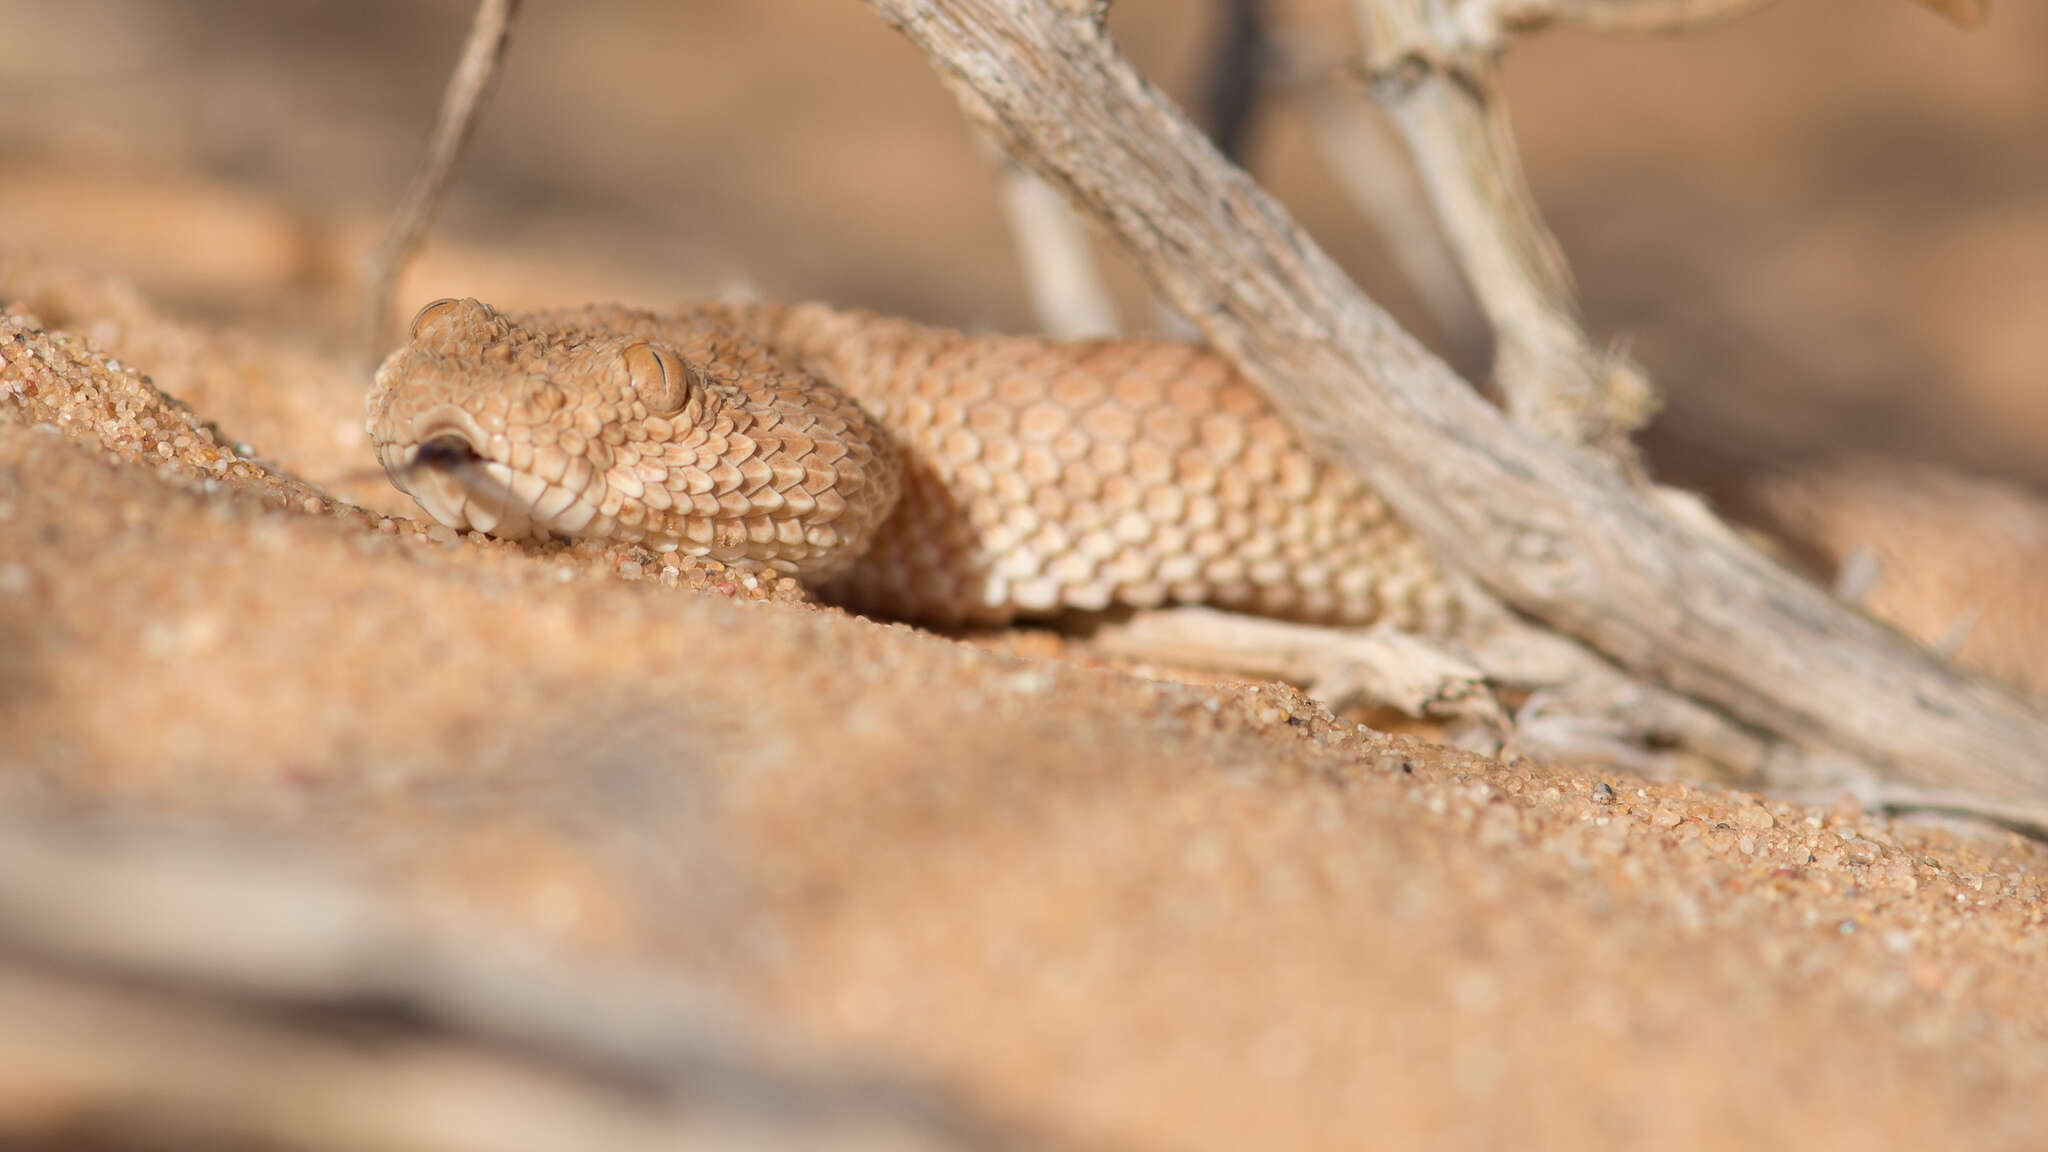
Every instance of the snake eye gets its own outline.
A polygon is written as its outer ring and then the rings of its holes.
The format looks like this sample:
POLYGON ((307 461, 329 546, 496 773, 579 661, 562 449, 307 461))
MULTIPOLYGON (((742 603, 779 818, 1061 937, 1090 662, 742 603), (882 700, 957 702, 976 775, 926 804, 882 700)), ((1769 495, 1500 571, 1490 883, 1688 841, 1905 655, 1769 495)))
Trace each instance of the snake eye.
POLYGON ((636 393, 651 415, 668 416, 679 412, 688 402, 694 388, 703 382, 700 372, 666 349, 640 341, 626 348, 622 353, 636 393))
POLYGON ((450 298, 443 298, 427 304, 417 312, 411 323, 411 337, 416 341, 436 325, 446 322, 463 309, 464 305, 472 302, 450 298))

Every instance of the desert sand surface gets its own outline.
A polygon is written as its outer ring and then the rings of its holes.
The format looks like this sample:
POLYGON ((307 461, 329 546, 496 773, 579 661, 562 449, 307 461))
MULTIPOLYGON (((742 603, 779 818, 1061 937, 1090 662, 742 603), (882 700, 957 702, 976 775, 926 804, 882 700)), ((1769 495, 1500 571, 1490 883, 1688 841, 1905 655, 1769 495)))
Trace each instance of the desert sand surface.
MULTIPOLYGON (((408 171, 468 14, 466 3, 0 3, 0 744, 0 1139, 35 1147, 2034 1148, 2048 1121, 2048 847, 1994 828, 1633 776, 1619 766, 1487 760, 1333 715, 1288 686, 1116 667, 1042 632, 953 639, 808 603, 798 588, 623 546, 521 547, 433 527, 377 473, 361 427, 360 263, 408 171), (481 1007, 454 977, 510 958, 509 992, 481 1007), (604 1002, 549 1032, 534 1012, 604 1002), (646 1046, 689 1040, 692 1060, 662 1064, 646 1046)), ((1689 40, 1538 39, 1508 70, 1533 183, 1574 261, 1595 335, 1626 339, 1670 395, 1650 456, 1825 578, 1859 552, 1879 564, 1871 610, 2030 692, 2048 686, 2048 400, 2048 194, 2048 12, 2009 3, 1965 33, 1904 2, 1793 0, 1689 40)), ((987 164, 923 62, 859 4, 752 1, 529 5, 498 100, 401 304, 469 294, 511 307, 612 299, 651 307, 735 290, 874 308, 974 329, 1030 326, 987 164)), ((1431 340, 1444 340, 1332 183, 1284 92, 1262 121, 1255 166, 1363 285, 1431 340)), ((1127 0, 1117 35, 1169 92, 1188 92, 1204 27, 1187 5, 1127 0)), ((1343 30, 1341 4, 1284 7, 1296 37, 1343 30)), ((1126 316, 1149 315, 1142 284, 1111 268, 1126 316)))

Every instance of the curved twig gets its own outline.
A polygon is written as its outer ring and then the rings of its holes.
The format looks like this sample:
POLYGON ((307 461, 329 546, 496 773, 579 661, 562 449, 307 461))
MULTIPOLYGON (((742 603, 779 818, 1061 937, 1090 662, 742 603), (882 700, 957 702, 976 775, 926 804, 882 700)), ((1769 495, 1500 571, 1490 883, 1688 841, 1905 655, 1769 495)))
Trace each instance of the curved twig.
POLYGON ((428 148, 366 271, 364 335, 365 355, 372 369, 387 349, 398 283, 425 234, 451 174, 500 71, 519 0, 480 0, 459 62, 451 74, 428 148))

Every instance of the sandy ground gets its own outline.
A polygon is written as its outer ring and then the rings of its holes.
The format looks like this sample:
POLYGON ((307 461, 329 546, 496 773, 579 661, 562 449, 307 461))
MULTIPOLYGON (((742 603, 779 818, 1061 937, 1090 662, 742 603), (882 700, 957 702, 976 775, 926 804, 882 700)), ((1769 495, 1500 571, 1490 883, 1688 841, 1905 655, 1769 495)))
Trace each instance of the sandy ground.
MULTIPOLYGON (((423 528, 377 475, 361 434, 354 267, 402 178, 465 16, 462 4, 0 3, 0 300, 0 757, 0 812, 16 825, 171 825, 322 861, 409 922, 538 951, 571 974, 624 971, 689 986, 780 1058, 907 1086, 914 1098, 981 1117, 986 1143, 1087 1147, 2029 1147, 2048 1122, 2048 851, 2014 836, 1577 769, 1482 760, 1370 731, 1275 685, 1164 683, 1082 661, 1028 659, 802 604, 796 593, 617 549, 522 550, 423 528)), ((2037 63, 2048 15, 2013 4, 1967 35, 1906 4, 1795 2, 1692 41, 1539 40, 1509 72, 1534 181, 1574 258, 1595 332, 1629 338, 1672 397, 1651 444, 1665 473, 1699 483, 1824 573, 1859 548, 1884 562, 1873 606, 1930 640, 1973 618, 1962 656, 2024 686, 2048 682, 2042 395, 2048 297, 2048 82, 2037 63)), ((740 287, 996 328, 1029 324, 985 165, 920 60, 857 4, 531 5, 501 98, 405 302, 464 293, 515 306, 607 298, 654 304, 740 287)), ((1258 143, 1260 170, 1367 287, 1426 333, 1434 330, 1327 178, 1285 98, 1258 143)), ((0 1081, 43 1087, 0 1094, 0 1133, 53 1139, 106 1103, 70 1081, 23 1079, 50 1040, 0 1010, 0 1081)), ((1202 29, 1173 4, 1128 2, 1117 28, 1143 66, 1183 90, 1202 29)), ((1115 272, 1127 315, 1146 315, 1141 286, 1115 272)), ((1297 28, 1342 28, 1304 2, 1297 28)))

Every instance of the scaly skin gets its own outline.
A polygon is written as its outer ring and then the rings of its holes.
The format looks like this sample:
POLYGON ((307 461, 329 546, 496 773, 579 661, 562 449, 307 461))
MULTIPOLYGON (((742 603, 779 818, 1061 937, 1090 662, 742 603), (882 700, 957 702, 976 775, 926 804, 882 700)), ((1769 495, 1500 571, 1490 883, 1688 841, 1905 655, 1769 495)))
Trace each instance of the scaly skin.
POLYGON ((1252 386, 1209 350, 1180 344, 976 337, 817 306, 703 307, 668 316, 607 307, 506 316, 474 301, 441 301, 421 311, 410 342, 382 365, 368 403, 368 430, 391 478, 440 522, 517 539, 552 534, 642 541, 658 549, 792 573, 834 602, 892 617, 940 624, 989 623, 1082 610, 1198 602, 1297 619, 1443 630, 1458 607, 1420 544, 1361 481, 1313 456, 1252 386))

